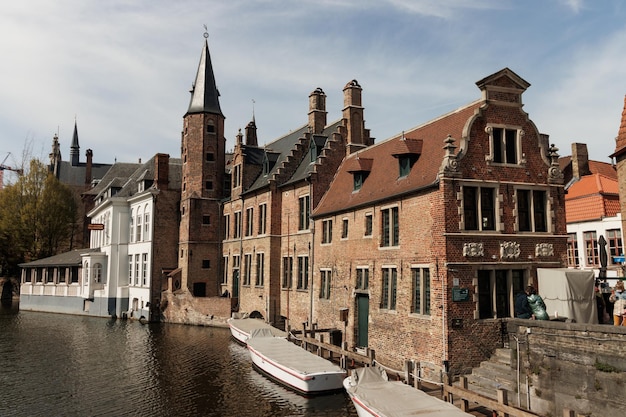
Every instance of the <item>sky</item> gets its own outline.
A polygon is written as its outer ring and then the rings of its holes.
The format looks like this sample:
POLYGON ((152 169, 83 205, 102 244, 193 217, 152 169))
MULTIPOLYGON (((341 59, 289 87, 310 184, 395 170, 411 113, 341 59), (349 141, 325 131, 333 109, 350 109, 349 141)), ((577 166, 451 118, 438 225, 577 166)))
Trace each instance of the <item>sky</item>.
MULTIPOLYGON (((562 156, 570 155, 572 142, 587 143, 590 159, 611 162, 626 94, 626 3, 621 0, 279 0, 30 0, 0 3, 0 162, 19 167, 27 154, 47 162, 53 136, 58 133, 63 159, 68 161, 75 122, 78 129, 81 163, 88 148, 93 150, 95 162, 105 163, 145 161, 158 152, 179 158, 183 117, 187 109, 206 31, 225 123, 227 149, 233 149, 237 132, 255 117, 260 146, 308 123, 308 95, 319 86, 325 92, 329 123, 341 118, 344 85, 355 78, 362 87, 366 127, 379 142, 481 98, 475 82, 507 67, 531 84, 523 96, 524 108, 541 133, 548 134, 562 156)), ((5 183, 11 181, 11 173, 6 173, 5 183)))

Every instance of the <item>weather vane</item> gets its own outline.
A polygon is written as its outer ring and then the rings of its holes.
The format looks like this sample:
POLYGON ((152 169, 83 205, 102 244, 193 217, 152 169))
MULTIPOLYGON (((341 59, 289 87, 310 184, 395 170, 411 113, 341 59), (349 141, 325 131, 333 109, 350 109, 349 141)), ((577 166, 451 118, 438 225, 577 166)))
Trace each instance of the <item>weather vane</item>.
POLYGON ((209 37, 207 25, 206 24, 202 25, 204 26, 205 31, 203 35, 206 40, 209 37))

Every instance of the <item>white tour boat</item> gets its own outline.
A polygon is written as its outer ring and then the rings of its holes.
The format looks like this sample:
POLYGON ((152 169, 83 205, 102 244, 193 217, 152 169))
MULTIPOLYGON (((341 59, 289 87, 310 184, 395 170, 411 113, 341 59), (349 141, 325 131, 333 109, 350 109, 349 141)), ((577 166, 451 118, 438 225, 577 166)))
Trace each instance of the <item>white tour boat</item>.
POLYGON ((287 333, 274 327, 260 319, 245 317, 247 318, 231 318, 227 320, 233 338, 239 342, 245 345, 251 331, 255 329, 269 329, 274 336, 279 337, 286 337, 287 333))
POLYGON ((422 417, 458 417, 471 415, 464 412, 452 404, 430 395, 422 391, 398 381, 389 381, 384 370, 374 367, 356 368, 352 373, 352 375, 344 379, 343 384, 356 409, 358 417, 406 417, 418 415, 422 417))
POLYGON ((280 383, 304 395, 312 395, 326 393, 341 390, 346 371, 331 362, 308 351, 283 338, 274 336, 266 329, 252 330, 247 342, 248 349, 254 366, 263 373, 280 383))

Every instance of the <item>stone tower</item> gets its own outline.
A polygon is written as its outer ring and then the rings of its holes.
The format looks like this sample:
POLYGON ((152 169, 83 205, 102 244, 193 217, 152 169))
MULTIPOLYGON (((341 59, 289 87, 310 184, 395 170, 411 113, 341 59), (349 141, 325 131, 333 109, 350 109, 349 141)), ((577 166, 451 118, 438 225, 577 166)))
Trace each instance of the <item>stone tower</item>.
POLYGON ((616 167, 618 179, 618 188, 619 192, 622 221, 622 231, 626 230, 626 149, 626 95, 624 98, 624 105, 617 138, 616 136, 615 141, 616 141, 615 152, 610 156, 616 160, 616 167))
POLYGON ((195 81, 191 91, 191 98, 188 110, 184 116, 181 146, 181 157, 183 161, 180 211, 179 242, 179 253, 180 285, 181 289, 190 291, 195 296, 218 296, 219 263, 221 259, 220 202, 224 195, 225 150, 224 119, 219 102, 219 94, 216 85, 207 41, 205 39, 195 81))

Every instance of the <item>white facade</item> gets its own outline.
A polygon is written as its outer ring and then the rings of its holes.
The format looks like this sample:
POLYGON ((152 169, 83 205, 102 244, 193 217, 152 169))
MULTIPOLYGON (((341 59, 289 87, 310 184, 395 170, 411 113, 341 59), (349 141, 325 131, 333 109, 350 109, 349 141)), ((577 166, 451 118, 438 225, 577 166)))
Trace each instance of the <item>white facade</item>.
POLYGON ((622 262, 615 262, 620 260, 613 257, 616 256, 624 256, 623 235, 621 228, 621 214, 618 213, 615 217, 606 217, 600 220, 571 223, 567 223, 567 231, 569 236, 568 245, 568 267, 576 267, 585 270, 593 270, 597 278, 599 276, 600 264, 598 240, 602 235, 607 242, 606 247, 608 256, 607 271, 607 276, 612 287, 618 277, 623 277, 624 275, 622 262))

